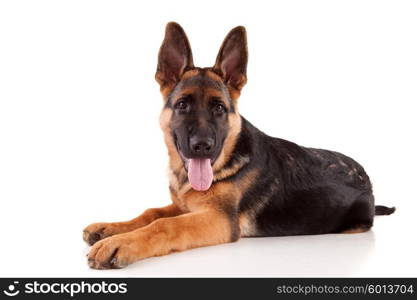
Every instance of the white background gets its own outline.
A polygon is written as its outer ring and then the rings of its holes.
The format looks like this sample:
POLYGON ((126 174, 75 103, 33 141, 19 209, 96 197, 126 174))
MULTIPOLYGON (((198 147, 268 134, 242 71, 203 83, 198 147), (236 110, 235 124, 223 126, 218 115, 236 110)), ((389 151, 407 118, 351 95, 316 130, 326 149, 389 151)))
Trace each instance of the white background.
POLYGON ((417 6, 415 1, 179 1, 4 1, 0 2, 0 235, 1 276, 416 276, 416 171, 417 31, 417 6), (398 210, 393 216, 377 218, 373 231, 363 234, 244 239, 237 243, 198 249, 142 261, 121 270, 99 271, 88 269, 85 258, 88 248, 81 239, 82 229, 90 223, 100 221, 118 221, 132 218, 148 207, 161 206, 170 203, 166 173, 167 157, 158 122, 162 102, 154 76, 157 52, 163 37, 165 23, 173 20, 179 22, 186 30, 192 46, 196 66, 211 66, 225 34, 234 26, 243 25, 247 27, 249 47, 248 83, 240 100, 240 112, 260 129, 271 135, 291 140, 302 145, 336 150, 351 156, 365 166, 373 182, 377 204, 396 205, 398 210))

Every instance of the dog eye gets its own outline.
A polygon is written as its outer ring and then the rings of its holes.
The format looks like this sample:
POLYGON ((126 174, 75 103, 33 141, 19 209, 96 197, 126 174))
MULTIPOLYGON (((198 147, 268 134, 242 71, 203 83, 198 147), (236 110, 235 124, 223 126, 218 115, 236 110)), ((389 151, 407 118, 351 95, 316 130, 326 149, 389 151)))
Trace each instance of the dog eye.
POLYGON ((226 112, 226 107, 225 109, 224 105, 220 104, 216 104, 215 108, 215 112, 219 114, 224 114, 222 113, 226 112))
POLYGON ((175 108, 178 110, 182 111, 186 111, 188 108, 188 104, 184 101, 178 101, 180 102, 176 103, 175 108))

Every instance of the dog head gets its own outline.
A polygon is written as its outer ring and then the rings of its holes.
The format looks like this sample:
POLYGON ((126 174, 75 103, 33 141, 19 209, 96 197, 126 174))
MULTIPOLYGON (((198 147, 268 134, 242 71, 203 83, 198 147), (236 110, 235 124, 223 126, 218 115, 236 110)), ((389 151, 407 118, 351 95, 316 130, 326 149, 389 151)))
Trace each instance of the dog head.
POLYGON ((194 67, 192 52, 186 35, 181 26, 175 23, 168 23, 164 39, 159 52, 156 79, 159 84, 164 100, 164 107, 162 111, 160 120, 169 152, 171 170, 177 173, 187 172, 189 181, 193 188, 200 191, 209 189, 213 180, 213 174, 224 166, 233 148, 240 130, 240 118, 237 108, 237 100, 246 81, 246 71, 248 54, 247 49, 246 32, 244 27, 236 27, 227 35, 220 49, 214 66, 209 68, 194 67))

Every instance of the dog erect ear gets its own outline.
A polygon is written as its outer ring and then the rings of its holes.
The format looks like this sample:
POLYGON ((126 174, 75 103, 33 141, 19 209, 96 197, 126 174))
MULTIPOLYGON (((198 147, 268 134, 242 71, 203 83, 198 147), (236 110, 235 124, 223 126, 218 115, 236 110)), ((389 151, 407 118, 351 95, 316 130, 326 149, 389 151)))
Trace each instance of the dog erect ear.
POLYGON ((238 26, 231 30, 226 37, 220 49, 213 68, 215 72, 221 76, 231 92, 232 98, 237 98, 239 95, 241 90, 247 81, 246 72, 248 57, 246 29, 242 26, 238 26))
POLYGON ((194 66, 191 49, 186 34, 180 25, 174 22, 171 22, 166 25, 165 37, 159 51, 157 70, 155 77, 157 81, 160 85, 162 90, 168 87, 172 88, 180 79, 183 73, 194 66))

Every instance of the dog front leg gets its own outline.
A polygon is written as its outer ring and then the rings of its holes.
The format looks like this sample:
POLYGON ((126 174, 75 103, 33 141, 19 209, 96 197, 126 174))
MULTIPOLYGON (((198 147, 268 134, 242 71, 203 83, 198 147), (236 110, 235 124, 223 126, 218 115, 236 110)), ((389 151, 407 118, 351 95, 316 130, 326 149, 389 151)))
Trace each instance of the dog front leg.
POLYGON ((239 229, 237 221, 231 216, 221 211, 214 209, 210 209, 202 211, 194 212, 174 217, 159 219, 147 226, 128 233, 117 235, 98 242, 93 247, 88 256, 88 263, 90 267, 99 269, 116 268, 124 267, 138 260, 154 256, 158 256, 165 255, 174 251, 182 251, 187 249, 218 244, 236 241, 239 237, 239 229))
POLYGON ((129 232, 149 224, 155 220, 162 218, 176 216, 182 214, 182 212, 175 203, 167 206, 159 208, 154 208, 148 209, 143 213, 139 216, 129 221, 124 222, 104 223, 95 223, 88 226, 83 230, 83 238, 89 245, 93 245, 98 241, 110 236, 123 233, 129 232))

